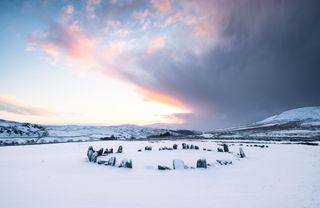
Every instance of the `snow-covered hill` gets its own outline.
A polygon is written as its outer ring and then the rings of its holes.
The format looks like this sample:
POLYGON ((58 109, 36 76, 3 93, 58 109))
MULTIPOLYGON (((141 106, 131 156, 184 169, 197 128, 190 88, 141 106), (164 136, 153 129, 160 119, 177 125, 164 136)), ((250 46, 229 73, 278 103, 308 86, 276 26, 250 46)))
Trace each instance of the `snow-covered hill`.
POLYGON ((134 139, 142 139, 156 137, 177 136, 194 134, 196 132, 185 130, 176 130, 160 128, 155 128, 132 125, 108 126, 91 126, 71 125, 49 126, 34 124, 14 122, 12 121, 0 120, 0 145, 24 144, 45 143, 70 142, 75 141, 85 141, 108 140, 112 140, 119 139, 117 140, 134 139))
POLYGON ((238 139, 263 139, 268 140, 272 139, 279 140, 320 140, 320 106, 316 106, 314 107, 307 107, 294 109, 283 112, 277 115, 275 115, 261 121, 245 126, 215 131, 205 133, 204 136, 208 138, 238 139))
POLYGON ((306 123, 314 123, 319 124, 320 118, 320 106, 316 106, 318 107, 304 107, 286 111, 278 115, 272 116, 268 118, 256 123, 257 124, 268 124, 273 123, 292 122, 297 122, 295 121, 306 123))

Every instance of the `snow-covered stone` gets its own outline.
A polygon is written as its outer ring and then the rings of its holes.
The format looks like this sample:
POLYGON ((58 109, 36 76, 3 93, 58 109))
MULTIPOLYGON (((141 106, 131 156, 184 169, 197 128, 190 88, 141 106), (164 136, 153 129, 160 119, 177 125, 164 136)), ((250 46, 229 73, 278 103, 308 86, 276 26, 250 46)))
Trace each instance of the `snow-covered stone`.
POLYGON ((97 161, 98 153, 96 150, 91 156, 90 158, 90 162, 96 162, 97 161))
POLYGON ((113 157, 109 158, 109 159, 106 164, 105 162, 105 165, 115 166, 116 162, 116 157, 113 157))
POLYGON ((183 161, 184 160, 173 160, 173 169, 185 169, 185 165, 183 161))
POLYGON ((132 168, 132 161, 131 160, 123 159, 119 167, 122 168, 132 168))
POLYGON ((242 148, 239 148, 240 156, 242 158, 246 157, 246 156, 242 148))

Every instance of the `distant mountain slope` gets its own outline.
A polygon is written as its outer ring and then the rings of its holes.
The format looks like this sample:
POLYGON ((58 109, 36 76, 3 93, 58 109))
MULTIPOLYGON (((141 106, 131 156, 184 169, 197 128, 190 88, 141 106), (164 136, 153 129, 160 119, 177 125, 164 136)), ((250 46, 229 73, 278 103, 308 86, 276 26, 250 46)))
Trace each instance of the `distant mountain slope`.
POLYGON ((197 132, 186 130, 176 130, 161 128, 157 128, 145 127, 134 125, 106 126, 95 126, 73 125, 69 125, 49 126, 34 124, 14 122, 12 121, 0 120, 0 145, 24 144, 45 143, 54 143, 61 142, 82 141, 106 140, 121 139, 138 139, 155 138, 173 136, 182 136, 186 135, 201 134, 197 132))
POLYGON ((273 139, 278 140, 320 140, 320 105, 315 107, 308 107, 300 108, 289 110, 274 116, 268 118, 250 125, 239 127, 208 132, 204 134, 205 137, 210 138, 237 139, 263 139, 268 140, 273 139))
POLYGON ((278 115, 273 116, 261 121, 256 123, 257 124, 277 123, 282 122, 293 122, 295 121, 302 122, 306 123, 307 121, 309 123, 313 121, 318 122, 320 121, 320 106, 316 106, 318 107, 309 107, 299 108, 291 110, 286 111, 278 115))

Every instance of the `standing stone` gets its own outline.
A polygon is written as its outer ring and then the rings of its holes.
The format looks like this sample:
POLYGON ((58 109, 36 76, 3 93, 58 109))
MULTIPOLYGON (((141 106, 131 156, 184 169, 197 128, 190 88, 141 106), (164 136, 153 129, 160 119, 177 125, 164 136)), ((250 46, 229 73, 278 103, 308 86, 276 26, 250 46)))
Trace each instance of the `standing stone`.
POLYGON ((116 157, 112 157, 110 158, 109 159, 107 163, 104 164, 106 165, 115 166, 116 162, 116 157))
POLYGON ((186 147, 188 150, 190 148, 189 144, 187 144, 186 147))
POLYGON ((187 147, 186 143, 182 143, 182 145, 183 149, 187 149, 187 147))
POLYGON ((241 159, 242 158, 246 157, 246 156, 242 148, 239 148, 240 154, 241 159))
POLYGON ((93 153, 90 159, 90 162, 94 162, 95 163, 97 161, 98 153, 97 151, 93 153))
POLYGON ((198 159, 197 162, 196 167, 199 168, 207 168, 207 166, 206 159, 202 158, 204 159, 198 159))
POLYGON ((89 146, 88 150, 87 151, 87 156, 90 162, 90 159, 94 151, 92 146, 89 146))
POLYGON ((178 145, 176 144, 175 145, 174 143, 173 148, 175 151, 178 147, 178 145))
POLYGON ((190 149, 194 149, 194 145, 192 143, 190 146, 190 149))
POLYGON ((173 160, 173 169, 185 169, 185 166, 183 160, 173 160))
POLYGON ((127 159, 123 159, 119 167, 122 168, 132 168, 132 161, 130 160, 128 161, 127 159))
POLYGON ((198 150, 199 150, 199 146, 195 145, 195 149, 198 150))
POLYGON ((224 152, 229 152, 228 145, 227 144, 223 144, 223 148, 224 152))
POLYGON ((98 152, 97 150, 98 156, 102 156, 103 152, 103 148, 101 148, 98 152))
POLYGON ((123 151, 123 147, 120 145, 118 148, 117 153, 122 153, 123 151))

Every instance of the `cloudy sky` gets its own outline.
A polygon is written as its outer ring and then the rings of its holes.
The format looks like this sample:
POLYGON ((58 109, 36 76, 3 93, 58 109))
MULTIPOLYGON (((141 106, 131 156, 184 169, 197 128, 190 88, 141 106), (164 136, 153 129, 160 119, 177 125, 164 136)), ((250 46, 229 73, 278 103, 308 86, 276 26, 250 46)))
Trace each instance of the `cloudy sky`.
POLYGON ((247 124, 286 110, 299 107, 320 105, 320 1, 316 0, 152 0, 28 0, 24 1, 0 0, 0 118, 5 119, 50 124, 137 124, 141 125, 158 124, 205 130, 247 124))

